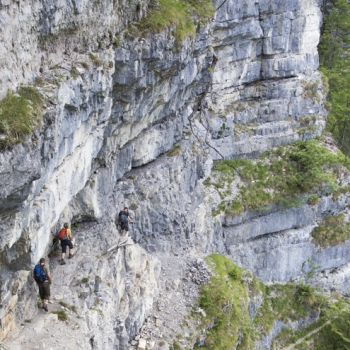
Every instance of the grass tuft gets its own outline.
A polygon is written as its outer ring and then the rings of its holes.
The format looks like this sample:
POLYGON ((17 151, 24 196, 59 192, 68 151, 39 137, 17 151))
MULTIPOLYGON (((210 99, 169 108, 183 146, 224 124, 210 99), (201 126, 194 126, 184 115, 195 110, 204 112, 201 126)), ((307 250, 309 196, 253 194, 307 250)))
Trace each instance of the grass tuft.
POLYGON ((53 311, 50 313, 57 314, 59 320, 64 321, 68 320, 68 316, 66 312, 62 310, 55 310, 57 311, 53 311))
POLYGON ((42 118, 42 106, 45 101, 35 87, 21 87, 17 95, 9 92, 6 96, 0 103, 0 150, 9 148, 15 144, 21 142, 25 136, 30 134, 40 123, 42 118))
POLYGON ((167 152, 167 156, 171 157, 178 156, 180 155, 181 151, 181 146, 179 145, 175 145, 171 150, 167 152))
POLYGON ((67 309, 68 309, 76 313, 77 313, 77 307, 75 305, 71 305, 63 301, 60 301, 59 304, 67 309))
POLYGON ((92 53, 89 53, 89 56, 91 60, 94 64, 94 65, 99 67, 103 66, 103 62, 102 60, 98 58, 98 56, 92 53))
POLYGON ((350 223, 345 221, 345 217, 343 213, 335 216, 329 216, 323 219, 320 225, 315 228, 311 233, 312 238, 314 243, 318 246, 326 247, 327 246, 335 246, 343 243, 350 238, 350 223))
MULTIPOLYGON (((246 159, 236 159, 224 160, 216 162, 209 179, 205 181, 205 186, 213 186, 219 194, 222 200, 217 209, 213 212, 214 216, 222 212, 228 215, 237 215, 249 210, 268 210, 272 204, 277 204, 284 208, 299 207, 308 199, 308 203, 312 205, 317 204, 318 200, 316 193, 322 191, 326 193, 334 193, 338 186, 336 181, 339 173, 349 167, 349 161, 340 151, 336 154, 329 152, 327 148, 316 140, 311 140, 304 142, 298 141, 293 144, 264 153, 257 162, 246 159), (237 197, 229 199, 228 195, 232 192, 230 187, 235 177, 238 173, 241 183, 237 197), (307 192, 310 196, 304 196, 307 192)), ((345 188, 338 195, 347 192, 349 188, 345 188)))
POLYGON ((167 0, 159 0, 159 6, 155 9, 147 16, 140 21, 140 30, 145 31, 158 33, 168 28, 169 29, 175 28, 173 34, 175 37, 175 43, 178 45, 182 43, 187 37, 195 37, 196 31, 193 18, 196 17, 200 21, 206 21, 213 16, 214 10, 210 1, 206 0, 195 0, 187 1, 181 0, 177 1, 167 0))

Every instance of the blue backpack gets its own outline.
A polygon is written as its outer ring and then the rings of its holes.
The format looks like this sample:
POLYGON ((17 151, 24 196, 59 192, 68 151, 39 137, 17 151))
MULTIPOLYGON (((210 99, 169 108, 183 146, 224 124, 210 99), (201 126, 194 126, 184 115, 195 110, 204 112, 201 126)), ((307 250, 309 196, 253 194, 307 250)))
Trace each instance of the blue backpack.
POLYGON ((34 277, 36 282, 43 282, 49 279, 45 272, 43 265, 39 264, 36 264, 34 268, 34 277))

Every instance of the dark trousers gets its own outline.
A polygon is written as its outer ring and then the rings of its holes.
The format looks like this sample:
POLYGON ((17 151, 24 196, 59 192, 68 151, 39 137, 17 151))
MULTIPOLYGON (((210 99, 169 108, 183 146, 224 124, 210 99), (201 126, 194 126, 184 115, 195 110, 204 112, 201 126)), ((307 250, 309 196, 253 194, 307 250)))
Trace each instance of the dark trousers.
POLYGON ((64 239, 66 240, 61 240, 62 253, 66 253, 66 248, 68 245, 69 249, 73 249, 73 245, 71 241, 68 239, 64 239))
POLYGON ((50 283, 47 281, 43 282, 39 282, 37 283, 39 288, 39 294, 41 299, 44 300, 48 300, 50 297, 50 283))

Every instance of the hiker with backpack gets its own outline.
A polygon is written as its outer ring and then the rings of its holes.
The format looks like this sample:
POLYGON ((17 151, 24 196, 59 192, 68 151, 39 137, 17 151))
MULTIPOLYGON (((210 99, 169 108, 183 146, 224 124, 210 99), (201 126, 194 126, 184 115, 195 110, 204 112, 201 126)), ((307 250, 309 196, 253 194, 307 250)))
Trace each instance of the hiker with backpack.
POLYGON ((73 239, 70 228, 68 223, 64 223, 64 227, 59 231, 58 236, 61 242, 62 253, 61 256, 61 265, 65 265, 66 263, 64 259, 65 259, 66 249, 68 245, 69 248, 69 259, 73 258, 73 246, 72 241, 73 239))
POLYGON ((124 236, 128 236, 128 230, 129 232, 128 224, 129 222, 133 223, 133 222, 130 218, 130 216, 128 212, 128 208, 126 207, 125 206, 123 210, 119 212, 117 220, 120 224, 121 226, 122 235, 124 236))
POLYGON ((50 296, 50 284, 52 283, 52 279, 48 266, 45 266, 45 259, 41 257, 39 264, 35 265, 33 273, 33 276, 39 288, 39 294, 43 304, 42 307, 46 312, 48 311, 48 307, 47 306, 50 296))

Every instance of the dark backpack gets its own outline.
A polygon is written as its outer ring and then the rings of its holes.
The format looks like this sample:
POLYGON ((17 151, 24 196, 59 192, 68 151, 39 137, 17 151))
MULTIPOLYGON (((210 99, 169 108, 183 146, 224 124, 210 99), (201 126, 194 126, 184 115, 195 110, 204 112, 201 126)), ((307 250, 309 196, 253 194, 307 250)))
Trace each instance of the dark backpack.
POLYGON ((44 268, 41 264, 37 264, 34 268, 34 277, 36 282, 43 282, 49 279, 45 272, 44 268))
POLYGON ((125 212, 122 211, 119 215, 120 222, 122 223, 126 223, 128 222, 127 215, 126 216, 125 212))

